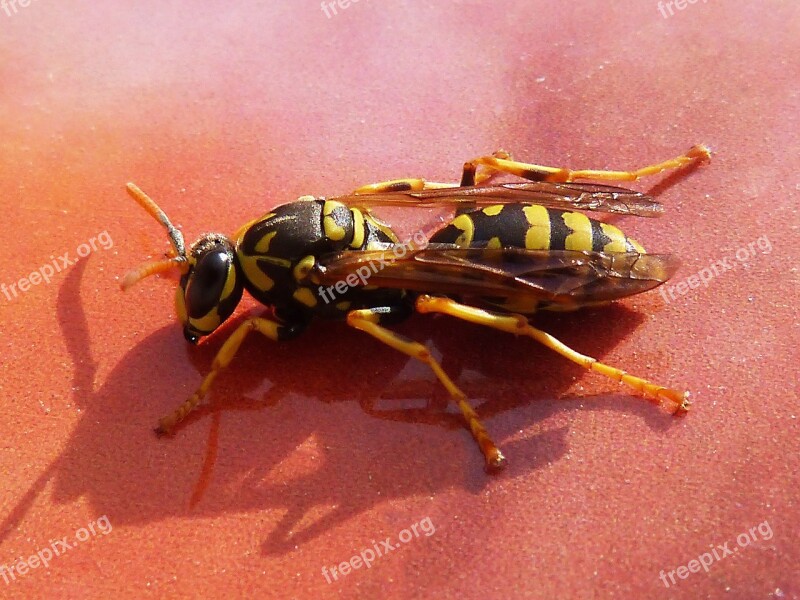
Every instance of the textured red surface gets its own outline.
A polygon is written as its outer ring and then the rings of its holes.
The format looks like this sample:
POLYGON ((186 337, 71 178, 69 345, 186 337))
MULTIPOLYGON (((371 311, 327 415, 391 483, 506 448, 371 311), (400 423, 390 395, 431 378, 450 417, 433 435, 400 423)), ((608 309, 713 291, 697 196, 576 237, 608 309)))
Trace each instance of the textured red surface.
MULTIPOLYGON (((799 598, 798 481, 798 96, 800 12, 796 4, 736 1, 691 4, 664 18, 655 2, 358 2, 328 19, 315 1, 246 8, 220 2, 37 2, 0 16, 0 183, 4 237, 0 282, 7 286, 105 231, 114 243, 11 299, 0 294, 2 524, 0 564, 11 565, 105 515, 113 529, 0 586, 0 596, 13 598, 144 597, 562 597, 799 598), (510 462, 504 474, 489 476, 458 414, 438 411, 445 397, 427 370, 343 325, 316 328, 282 347, 253 338, 201 410, 170 440, 156 440, 150 427, 198 385, 222 339, 188 348, 172 316, 172 281, 151 279, 123 295, 118 276, 167 247, 162 231, 123 193, 123 183, 133 179, 157 199, 190 238, 208 229, 231 232, 248 219, 302 194, 339 194, 365 182, 403 176, 453 179, 465 159, 503 147, 528 160, 581 167, 629 167, 671 156, 704 141, 717 152, 712 163, 687 175, 641 183, 638 189, 656 188, 669 211, 661 220, 628 220, 621 224, 652 251, 675 252, 685 262, 676 283, 728 256, 736 267, 667 302, 656 292, 608 308, 537 321, 576 348, 636 373, 693 391, 695 404, 687 418, 676 420, 617 387, 525 341, 442 318, 420 317, 398 329, 429 344, 471 396, 510 462), (428 517, 435 529, 328 585, 321 572, 428 517), (763 523, 767 536, 666 588, 659 576, 763 523), (763 246, 741 263, 735 253, 761 237, 763 246), (393 412, 380 419, 365 412, 372 401, 393 412)), ((391 220, 413 230, 422 218, 393 212, 391 220)))

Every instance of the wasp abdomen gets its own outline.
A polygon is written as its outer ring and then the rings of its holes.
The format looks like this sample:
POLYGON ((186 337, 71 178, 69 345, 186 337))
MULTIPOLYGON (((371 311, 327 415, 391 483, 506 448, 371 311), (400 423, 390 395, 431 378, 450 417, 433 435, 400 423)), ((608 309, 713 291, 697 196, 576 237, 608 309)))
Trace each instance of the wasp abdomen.
POLYGON ((431 242, 456 244, 463 247, 484 247, 495 248, 510 247, 534 250, 569 250, 615 252, 645 252, 643 247, 634 240, 628 237, 617 227, 588 217, 582 213, 548 208, 533 204, 505 204, 490 206, 459 215, 431 237, 431 242))

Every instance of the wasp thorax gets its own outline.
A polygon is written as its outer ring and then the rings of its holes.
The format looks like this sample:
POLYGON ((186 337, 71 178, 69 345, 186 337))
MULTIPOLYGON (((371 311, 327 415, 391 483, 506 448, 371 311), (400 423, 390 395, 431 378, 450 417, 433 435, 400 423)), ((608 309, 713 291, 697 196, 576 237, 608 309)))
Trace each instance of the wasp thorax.
POLYGON ((176 310, 183 325, 185 338, 194 343, 202 336, 210 334, 226 319, 232 314, 241 298, 243 287, 239 274, 233 244, 222 234, 205 234, 192 245, 189 260, 189 269, 181 279, 176 295, 176 310))

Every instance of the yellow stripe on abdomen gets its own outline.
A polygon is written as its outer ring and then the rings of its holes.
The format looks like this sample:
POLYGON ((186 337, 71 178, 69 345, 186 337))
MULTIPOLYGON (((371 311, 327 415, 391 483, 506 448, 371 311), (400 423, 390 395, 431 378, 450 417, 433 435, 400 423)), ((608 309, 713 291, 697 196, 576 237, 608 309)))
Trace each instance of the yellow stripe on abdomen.
POLYGON ((611 241, 605 244, 602 249, 605 252, 613 252, 622 253, 627 252, 627 239, 621 230, 614 226, 606 223, 601 223, 600 227, 602 231, 611 241))
POLYGON ((565 237, 565 250, 591 251, 593 247, 592 230, 591 221, 586 215, 576 212, 564 212, 562 217, 566 226, 573 232, 565 237))
POLYGON ((545 207, 538 205, 532 205, 522 208, 529 226, 525 236, 525 248, 531 250, 545 250, 550 249, 550 241, 551 231, 550 216, 548 211, 545 207))
POLYGON ((462 232, 455 240, 455 244, 461 247, 468 247, 474 238, 475 230, 475 226, 473 220, 466 214, 459 216, 452 221, 451 224, 462 232))
POLYGON ((637 242, 637 241, 630 238, 627 238, 628 243, 629 243, 633 250, 634 251, 638 252, 645 255, 646 251, 642 245, 637 242))

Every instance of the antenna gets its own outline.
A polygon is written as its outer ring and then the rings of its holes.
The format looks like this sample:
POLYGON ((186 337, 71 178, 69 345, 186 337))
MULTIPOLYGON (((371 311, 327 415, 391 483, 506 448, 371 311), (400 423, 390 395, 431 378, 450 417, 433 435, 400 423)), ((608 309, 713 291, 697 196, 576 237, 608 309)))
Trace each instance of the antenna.
POLYGON ((133 183, 127 183, 126 189, 130 196, 166 229, 176 255, 172 258, 154 262, 146 263, 126 274, 121 283, 122 290, 126 290, 142 279, 154 274, 165 272, 172 268, 177 267, 184 273, 188 270, 188 261, 186 254, 184 239, 182 233, 174 227, 169 219, 163 211, 152 199, 133 183))

